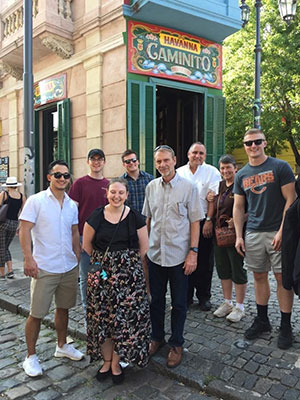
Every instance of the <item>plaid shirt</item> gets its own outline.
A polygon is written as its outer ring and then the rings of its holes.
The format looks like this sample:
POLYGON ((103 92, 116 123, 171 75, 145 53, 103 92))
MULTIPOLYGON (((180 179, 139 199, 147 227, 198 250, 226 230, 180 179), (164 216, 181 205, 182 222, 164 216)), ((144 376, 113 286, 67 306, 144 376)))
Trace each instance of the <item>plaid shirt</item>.
POLYGON ((127 172, 121 176, 128 181, 129 191, 129 196, 127 202, 128 206, 140 212, 141 214, 143 207, 145 195, 145 189, 147 185, 150 181, 154 179, 152 175, 144 171, 139 170, 139 175, 137 180, 135 180, 128 175, 127 172))

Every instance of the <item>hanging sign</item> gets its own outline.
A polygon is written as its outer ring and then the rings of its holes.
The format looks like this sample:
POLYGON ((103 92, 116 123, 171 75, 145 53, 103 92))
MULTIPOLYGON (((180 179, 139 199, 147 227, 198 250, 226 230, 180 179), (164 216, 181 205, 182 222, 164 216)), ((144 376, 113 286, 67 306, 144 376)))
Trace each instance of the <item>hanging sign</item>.
POLYGON ((3 183, 7 180, 6 179, 9 175, 9 158, 8 156, 6 157, 0 157, 0 182, 3 183))
POLYGON ((221 89, 222 85, 222 46, 212 42, 189 34, 141 22, 129 21, 128 26, 128 68, 129 72, 183 81, 213 88, 221 89))
POLYGON ((37 108, 43 105, 50 103, 59 101, 64 99, 67 97, 66 82, 66 74, 56 76, 43 80, 39 82, 34 85, 34 108, 37 108))

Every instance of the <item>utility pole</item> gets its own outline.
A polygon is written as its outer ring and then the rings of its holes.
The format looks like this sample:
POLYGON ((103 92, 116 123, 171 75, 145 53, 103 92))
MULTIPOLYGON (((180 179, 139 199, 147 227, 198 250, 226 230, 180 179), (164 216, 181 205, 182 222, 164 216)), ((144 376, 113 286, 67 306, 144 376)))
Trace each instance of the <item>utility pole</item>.
POLYGON ((35 193, 35 158, 34 143, 33 120, 33 85, 32 62, 32 0, 24 0, 23 6, 24 10, 24 41, 23 50, 24 48, 23 57, 24 68, 23 79, 23 91, 24 113, 24 186, 26 198, 35 193))

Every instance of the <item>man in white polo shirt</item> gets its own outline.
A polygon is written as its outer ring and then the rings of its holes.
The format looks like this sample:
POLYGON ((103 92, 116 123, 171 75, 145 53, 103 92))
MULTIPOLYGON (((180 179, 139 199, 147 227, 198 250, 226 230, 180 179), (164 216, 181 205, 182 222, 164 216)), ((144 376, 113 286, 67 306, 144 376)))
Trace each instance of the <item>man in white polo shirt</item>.
POLYGON ((190 147, 187 154, 189 162, 185 165, 177 169, 178 175, 196 184, 200 195, 200 200, 202 208, 205 213, 206 217, 200 224, 200 236, 198 250, 198 255, 197 268, 189 277, 188 295, 187 299, 188 305, 193 303, 194 288, 196 291, 196 295, 199 301, 199 306, 202 311, 209 311, 211 307, 210 299, 211 295, 211 284, 213 272, 213 266, 214 262, 213 255, 213 228, 212 217, 214 213, 214 202, 209 203, 206 199, 208 192, 212 191, 216 194, 218 193, 219 181, 221 181, 221 176, 218 170, 213 166, 205 163, 206 157, 206 147, 200 142, 195 142, 190 147))
POLYGON ((54 294, 56 303, 55 322, 58 342, 54 357, 65 357, 75 360, 83 359, 83 354, 72 346, 66 343, 68 320, 68 310, 76 304, 78 272, 78 264, 80 257, 80 247, 78 225, 78 211, 76 205, 65 192, 65 188, 69 184, 70 176, 68 164, 61 160, 56 160, 49 165, 47 178, 50 184, 48 189, 29 197, 19 218, 21 222, 20 233, 20 241, 24 257, 24 274, 31 277, 31 297, 30 314, 26 322, 25 330, 28 353, 23 364, 24 372, 31 377, 42 375, 42 369, 39 363, 35 347, 39 335, 41 320, 48 313, 54 294), (31 233, 33 244, 33 252, 31 244, 31 233))

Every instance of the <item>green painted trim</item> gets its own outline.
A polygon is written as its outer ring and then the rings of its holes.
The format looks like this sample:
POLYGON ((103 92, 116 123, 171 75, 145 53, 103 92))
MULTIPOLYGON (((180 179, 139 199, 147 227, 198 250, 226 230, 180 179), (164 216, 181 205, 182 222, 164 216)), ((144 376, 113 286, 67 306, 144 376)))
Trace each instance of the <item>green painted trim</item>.
POLYGON ((150 83, 161 86, 178 89, 181 90, 190 91, 198 93, 203 93, 203 94, 207 93, 207 88, 206 88, 202 86, 198 86, 181 82, 180 81, 176 81, 164 79, 156 78, 151 77, 149 81, 150 83))
POLYGON ((208 94, 215 96, 223 96, 222 90, 210 88, 208 88, 208 94))
POLYGON ((149 77, 144 75, 135 74, 127 72, 127 80, 143 82, 149 82, 149 77))

